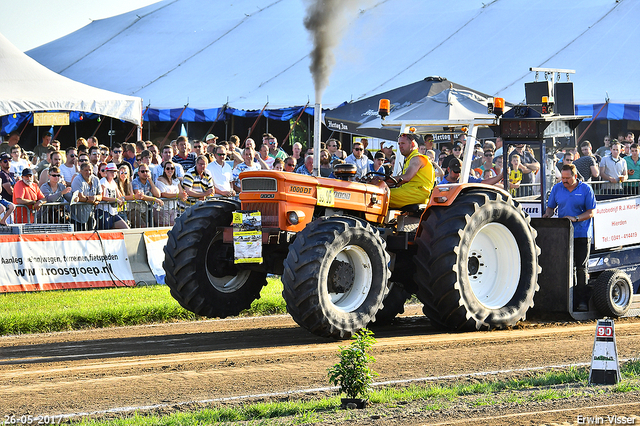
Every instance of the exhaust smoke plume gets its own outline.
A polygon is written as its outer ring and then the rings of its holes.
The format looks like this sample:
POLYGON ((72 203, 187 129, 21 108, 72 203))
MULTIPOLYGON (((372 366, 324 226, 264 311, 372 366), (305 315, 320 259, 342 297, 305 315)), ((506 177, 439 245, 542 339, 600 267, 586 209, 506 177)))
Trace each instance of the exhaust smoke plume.
POLYGON ((335 62, 333 51, 340 41, 344 32, 352 22, 356 14, 360 0, 307 0, 307 14, 304 20, 304 25, 310 32, 312 36, 314 47, 311 53, 311 62, 310 69, 314 79, 316 103, 320 103, 324 90, 328 86, 329 78, 335 62))

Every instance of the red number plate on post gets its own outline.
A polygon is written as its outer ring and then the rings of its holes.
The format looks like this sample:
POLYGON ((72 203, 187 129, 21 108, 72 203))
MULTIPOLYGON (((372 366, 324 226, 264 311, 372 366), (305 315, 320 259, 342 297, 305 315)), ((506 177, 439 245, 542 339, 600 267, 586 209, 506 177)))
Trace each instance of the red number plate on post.
POLYGON ((613 327, 609 326, 597 326, 596 335, 598 337, 612 337, 613 335, 613 327))

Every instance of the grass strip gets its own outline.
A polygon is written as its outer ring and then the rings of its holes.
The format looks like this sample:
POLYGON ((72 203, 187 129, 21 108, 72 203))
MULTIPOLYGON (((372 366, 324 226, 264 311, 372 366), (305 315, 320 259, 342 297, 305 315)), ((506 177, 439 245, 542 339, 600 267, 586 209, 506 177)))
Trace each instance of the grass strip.
MULTIPOLYGON (((0 296, 0 335, 62 331, 91 328, 136 325, 154 323, 204 319, 182 308, 170 294, 168 287, 163 285, 148 286, 77 290, 49 291, 26 293, 8 293, 0 296)), ((261 298, 253 302, 251 308, 242 312, 243 316, 266 315, 286 312, 285 304, 281 294, 283 285, 279 279, 269 277, 267 286, 262 289, 261 298)))
MULTIPOLYGON (((375 412, 376 405, 397 406, 414 401, 423 401, 422 411, 434 411, 448 408, 462 397, 479 396, 472 401, 473 406, 488 406, 509 403, 526 403, 562 399, 584 395, 584 389, 588 387, 588 379, 589 369, 585 367, 571 367, 565 370, 555 370, 537 374, 524 378, 501 380, 485 380, 475 383, 435 384, 413 385, 403 388, 386 388, 373 390, 370 396, 371 408, 375 412)), ((315 400, 259 403, 232 407, 215 407, 189 412, 181 412, 163 416, 135 414, 130 417, 107 421, 84 419, 80 424, 90 426, 145 426, 149 425, 168 426, 188 426, 242 422, 264 425, 292 425, 321 422, 338 413, 340 405, 340 400, 338 396, 315 400)), ((621 366, 622 380, 619 384, 609 387, 599 387, 603 393, 608 389, 613 392, 623 392, 640 391, 640 360, 631 360, 621 366)), ((372 413, 361 413, 366 417, 372 413)))

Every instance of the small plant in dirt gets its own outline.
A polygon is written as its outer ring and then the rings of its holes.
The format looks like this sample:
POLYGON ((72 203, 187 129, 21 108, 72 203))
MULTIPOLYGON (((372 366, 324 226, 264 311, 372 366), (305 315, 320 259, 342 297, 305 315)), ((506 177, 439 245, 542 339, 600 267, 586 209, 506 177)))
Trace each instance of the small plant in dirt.
POLYGON ((349 399, 364 399, 368 398, 373 378, 379 374, 370 368, 370 364, 375 362, 375 358, 368 354, 368 351, 376 341, 371 331, 365 328, 351 336, 353 340, 348 347, 341 346, 339 354, 340 361, 328 370, 329 381, 334 385, 339 386, 340 392, 345 394, 349 399))

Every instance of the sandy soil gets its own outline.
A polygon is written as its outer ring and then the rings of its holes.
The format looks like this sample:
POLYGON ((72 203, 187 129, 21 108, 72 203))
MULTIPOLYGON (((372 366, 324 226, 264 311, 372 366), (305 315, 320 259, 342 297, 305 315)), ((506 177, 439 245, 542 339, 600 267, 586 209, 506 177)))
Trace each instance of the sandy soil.
MULTIPOLYGON (((225 403, 243 403, 248 399, 222 401, 226 398, 254 395, 249 400, 286 399, 290 396, 266 396, 262 394, 329 387, 325 371, 337 361, 338 346, 348 343, 331 341, 317 337, 300 328, 287 316, 266 317, 181 323, 4 337, 0 337, 0 420, 6 415, 45 415, 99 412, 121 408, 121 413, 100 413, 97 417, 126 415, 130 407, 146 407, 155 412, 186 410, 196 406, 225 403)), ((372 353, 377 360, 373 368, 379 372, 378 382, 415 379, 482 372, 590 362, 596 322, 539 324, 530 322, 512 330, 454 334, 442 333, 432 328, 427 319, 419 315, 419 306, 407 308, 407 316, 396 320, 396 324, 375 329, 377 342, 372 353)), ((596 415, 640 413, 639 397, 637 393, 614 396, 595 393, 575 401, 550 403, 545 406, 524 407, 507 405, 493 409, 427 413, 416 403, 377 414, 374 408, 362 411, 359 424, 406 424, 470 422, 474 419, 489 418, 472 424, 537 424, 575 421, 577 415, 587 415, 590 406, 614 406, 595 410, 596 415), (550 414, 536 414, 532 423, 517 413, 529 411, 536 413, 556 409, 550 414), (515 416, 498 421, 496 416, 515 416)), ((625 319, 616 322, 617 347, 620 359, 640 356, 640 319, 625 319)), ((314 393, 297 394, 291 397, 311 397, 331 392, 321 389, 314 393)), ((464 381, 479 379, 472 376, 449 379, 464 381)), ((505 372, 501 375, 531 374, 523 372, 505 372)), ((341 423, 337 417, 332 423, 341 423)))

